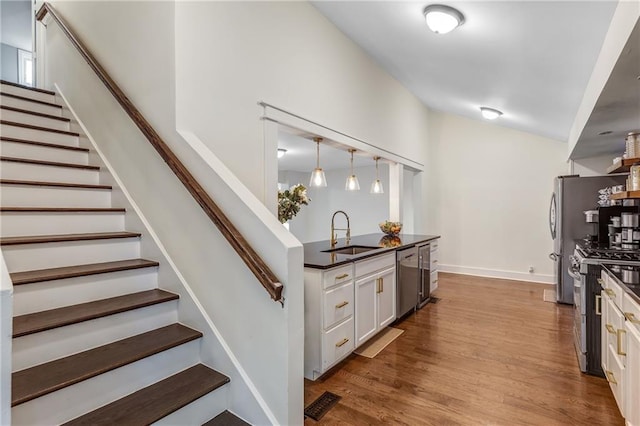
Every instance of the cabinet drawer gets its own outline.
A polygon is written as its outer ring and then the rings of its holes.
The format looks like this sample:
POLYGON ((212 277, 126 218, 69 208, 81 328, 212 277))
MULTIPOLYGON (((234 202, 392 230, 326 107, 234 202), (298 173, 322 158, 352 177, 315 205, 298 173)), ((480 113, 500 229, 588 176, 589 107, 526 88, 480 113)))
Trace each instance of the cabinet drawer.
POLYGON ((624 294, 622 306, 623 310, 623 314, 627 321, 627 327, 634 327, 640 334, 640 305, 633 300, 629 294, 624 294))
POLYGON ((429 243, 430 247, 430 250, 432 254, 436 251, 438 250, 439 241, 437 240, 433 240, 429 243))
POLYGON ((355 274, 357 278, 363 277, 371 273, 385 269, 395 266, 396 259, 395 252, 378 256, 366 260, 360 261, 355 263, 355 274))
POLYGON ((608 368, 605 372, 605 375, 609 384, 621 413, 624 418, 625 415, 624 398, 625 378, 625 374, 623 366, 618 359, 615 353, 615 349, 610 346, 607 356, 608 364, 608 368))
POLYGON ((350 264, 330 270, 324 271, 323 276, 323 288, 325 289, 353 280, 353 265, 351 262, 350 264))
POLYGON ((353 281, 348 282, 348 283, 324 292, 324 297, 323 308, 324 312, 323 319, 323 326, 326 330, 331 327, 336 323, 352 315, 354 310, 354 290, 353 281))
POLYGON ((603 281, 606 287, 604 291, 606 292, 618 308, 618 309, 622 309, 622 304, 624 292, 614 279, 610 277, 606 277, 604 281, 603 281))
POLYGON ((431 252, 430 253, 430 271, 433 271, 431 272, 438 270, 438 251, 433 251, 431 252))
POLYGON ((430 292, 434 292, 438 287, 438 272, 437 270, 433 271, 432 269, 432 272, 430 274, 430 292))
POLYGON ((613 351, 621 362, 624 363, 624 357, 619 352, 624 353, 625 344, 624 323, 624 317, 621 311, 615 306, 611 300, 608 300, 608 304, 605 327, 607 331, 607 341, 609 346, 613 351))
POLYGON ((350 319, 329 331, 323 332, 322 341, 322 371, 325 371, 334 364, 350 354, 354 348, 354 321, 352 316, 350 319))

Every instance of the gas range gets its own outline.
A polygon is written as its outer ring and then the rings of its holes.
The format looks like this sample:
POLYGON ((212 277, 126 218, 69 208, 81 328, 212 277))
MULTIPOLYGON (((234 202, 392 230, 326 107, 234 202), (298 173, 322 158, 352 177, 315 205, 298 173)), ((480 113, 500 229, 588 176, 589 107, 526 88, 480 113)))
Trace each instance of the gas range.
POLYGON ((596 244, 587 242, 583 240, 578 240, 576 243, 576 248, 574 255, 576 262, 582 264, 600 264, 604 263, 622 265, 628 265, 635 266, 640 265, 640 251, 634 250, 625 250, 603 247, 596 244))

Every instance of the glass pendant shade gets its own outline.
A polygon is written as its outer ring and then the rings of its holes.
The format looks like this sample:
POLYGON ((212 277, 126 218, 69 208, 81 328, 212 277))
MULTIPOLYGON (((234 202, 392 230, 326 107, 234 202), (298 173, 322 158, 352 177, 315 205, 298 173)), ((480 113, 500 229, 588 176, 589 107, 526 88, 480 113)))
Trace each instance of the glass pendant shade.
POLYGON ((319 164, 319 148, 322 138, 313 138, 317 145, 317 164, 311 175, 309 186, 312 187, 326 187, 327 183, 325 174, 323 170, 319 164))
POLYGON ((378 169, 378 161, 381 157, 373 157, 376 162, 376 178, 372 184, 371 186, 370 193, 375 194, 383 194, 384 192, 382 183, 379 178, 378 169))
POLYGON ((327 185, 325 174, 322 168, 315 168, 311 175, 310 182, 310 186, 317 187, 326 187, 327 185))
POLYGON ((360 190, 360 186, 357 178, 353 170, 353 154, 355 151, 355 149, 349 149, 350 155, 351 153, 350 165, 350 169, 351 173, 348 177, 345 184, 345 190, 351 191, 355 191, 360 190))

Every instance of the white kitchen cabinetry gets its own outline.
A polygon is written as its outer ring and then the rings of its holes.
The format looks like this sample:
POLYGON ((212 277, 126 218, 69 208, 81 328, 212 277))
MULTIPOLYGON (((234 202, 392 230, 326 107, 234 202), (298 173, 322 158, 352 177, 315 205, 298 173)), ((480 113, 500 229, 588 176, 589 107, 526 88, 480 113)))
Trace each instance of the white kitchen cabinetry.
POLYGON ((640 306, 625 291, 616 281, 613 276, 603 273, 603 279, 600 283, 603 287, 602 296, 602 323, 601 330, 602 346, 601 361, 603 369, 621 413, 625 417, 627 426, 640 426, 640 320, 640 306))
POLYGON ((435 240, 430 243, 430 293, 432 294, 438 287, 438 240, 435 240))
POLYGON ((356 294, 355 299, 356 303, 355 328, 356 348, 364 343, 382 329, 395 320, 396 312, 395 254, 393 253, 355 263, 355 272, 356 276, 355 289, 356 294))
POLYGON ((305 344, 304 373, 306 378, 314 380, 352 352, 354 348, 354 266, 352 262, 347 265, 327 270, 305 268, 305 344))

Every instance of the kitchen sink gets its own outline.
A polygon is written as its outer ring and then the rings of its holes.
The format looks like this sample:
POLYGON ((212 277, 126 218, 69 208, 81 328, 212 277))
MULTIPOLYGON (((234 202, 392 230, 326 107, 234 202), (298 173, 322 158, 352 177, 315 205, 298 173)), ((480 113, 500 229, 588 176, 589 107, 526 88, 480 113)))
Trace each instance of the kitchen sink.
POLYGON ((380 248, 381 247, 374 247, 354 245, 353 246, 349 246, 338 248, 327 250, 322 251, 328 253, 333 253, 349 255, 355 255, 363 253, 380 248))

